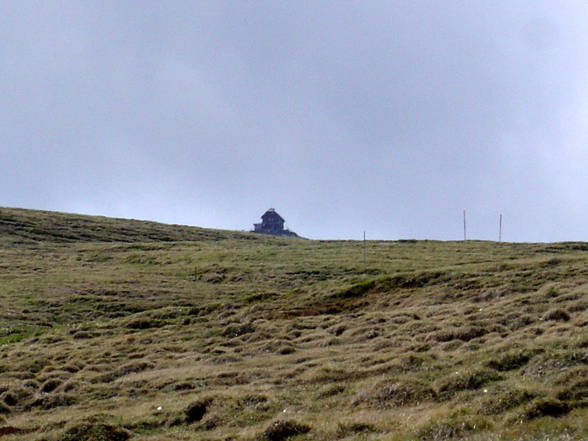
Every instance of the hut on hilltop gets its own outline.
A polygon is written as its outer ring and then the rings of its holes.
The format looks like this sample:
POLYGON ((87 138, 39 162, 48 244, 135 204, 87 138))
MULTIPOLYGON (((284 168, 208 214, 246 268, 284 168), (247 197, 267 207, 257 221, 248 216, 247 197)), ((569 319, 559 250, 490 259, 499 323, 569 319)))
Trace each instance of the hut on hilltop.
POLYGON ((254 224, 254 228, 253 232, 257 233, 273 235, 297 237, 297 234, 284 228, 285 221, 283 217, 278 214, 273 208, 269 208, 261 217, 262 221, 263 222, 254 224))

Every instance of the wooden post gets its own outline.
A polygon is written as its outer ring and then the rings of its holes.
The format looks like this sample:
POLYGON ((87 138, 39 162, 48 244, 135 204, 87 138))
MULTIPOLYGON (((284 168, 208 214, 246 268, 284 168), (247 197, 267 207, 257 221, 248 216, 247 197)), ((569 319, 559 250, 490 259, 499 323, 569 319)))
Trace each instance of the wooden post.
POLYGON ((500 214, 499 219, 499 242, 501 242, 502 232, 502 214, 500 214))
POLYGON ((463 213, 463 231, 464 239, 462 240, 466 241, 467 240, 466 227, 466 211, 464 208, 463 213))
POLYGON ((364 266, 366 263, 366 233, 364 230, 363 235, 363 260, 364 266))

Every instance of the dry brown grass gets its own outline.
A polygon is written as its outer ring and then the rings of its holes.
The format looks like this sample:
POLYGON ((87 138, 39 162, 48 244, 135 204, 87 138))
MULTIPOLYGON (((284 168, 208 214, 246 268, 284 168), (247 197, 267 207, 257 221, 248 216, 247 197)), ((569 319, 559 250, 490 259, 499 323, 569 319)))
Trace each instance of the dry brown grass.
POLYGON ((305 241, 137 222, 6 209, 0 209, 0 433, 1 441, 99 439, 168 440, 347 439, 407 440, 411 439, 560 440, 587 438, 588 246, 584 243, 540 244, 411 241, 369 243, 368 263, 362 264, 360 243, 345 241, 305 241))

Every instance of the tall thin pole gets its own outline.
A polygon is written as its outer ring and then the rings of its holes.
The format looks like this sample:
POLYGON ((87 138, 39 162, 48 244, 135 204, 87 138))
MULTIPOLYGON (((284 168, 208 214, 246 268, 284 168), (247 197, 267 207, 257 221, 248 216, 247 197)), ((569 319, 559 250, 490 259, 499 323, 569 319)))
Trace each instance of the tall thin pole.
POLYGON ((363 235, 363 262, 365 265, 366 261, 366 233, 364 230, 363 235))
POLYGON ((501 242, 502 232, 502 214, 500 214, 499 219, 499 242, 501 242))
POLYGON ((462 240, 466 241, 467 240, 466 227, 466 211, 464 208, 463 213, 463 231, 464 239, 462 240))

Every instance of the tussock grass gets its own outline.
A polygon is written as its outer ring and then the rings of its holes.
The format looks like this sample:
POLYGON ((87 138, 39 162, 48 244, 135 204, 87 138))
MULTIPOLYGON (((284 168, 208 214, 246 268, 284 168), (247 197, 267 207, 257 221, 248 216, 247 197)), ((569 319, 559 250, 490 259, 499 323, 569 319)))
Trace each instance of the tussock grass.
POLYGON ((529 362, 535 354, 535 351, 525 348, 521 349, 514 349, 498 353, 491 358, 485 365, 491 368, 500 371, 508 371, 520 368, 529 362))
POLYGON ((475 408, 478 414, 489 416, 492 415, 500 415, 514 408, 518 407, 544 395, 543 391, 530 389, 519 386, 510 386, 502 385, 498 387, 491 388, 480 397, 477 400, 475 408))
POLYGON ((131 438, 131 433, 119 427, 102 423, 81 423, 68 428, 61 436, 57 437, 57 441, 125 441, 131 438))
POLYGON ((482 242, 368 241, 366 265, 362 261, 362 244, 351 241, 306 241, 125 220, 0 208, 0 428, 1 441, 101 439, 174 440, 342 439, 425 440, 567 440, 588 438, 588 335, 588 247, 585 243, 521 244, 482 242))
POLYGON ((491 422, 486 418, 478 416, 469 416, 465 415, 459 416, 452 415, 452 416, 433 418, 418 428, 417 433, 417 438, 421 440, 436 440, 460 439, 477 432, 483 431, 492 427, 491 422))
POLYGON ((304 434, 310 431, 312 429, 308 425, 291 420, 282 421, 274 421, 262 434, 261 438, 266 441, 280 441, 296 435, 304 434))
POLYGON ((393 378, 379 381, 371 387, 364 389, 356 399, 351 404, 356 405, 366 404, 371 407, 382 408, 392 408, 408 406, 415 406, 427 401, 432 401, 436 396, 435 390, 426 382, 409 377, 403 378, 393 378))
POLYGON ((570 411, 570 409, 567 403, 561 401, 550 397, 537 399, 528 404, 521 416, 522 419, 533 419, 546 416, 560 416, 570 411))

